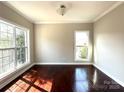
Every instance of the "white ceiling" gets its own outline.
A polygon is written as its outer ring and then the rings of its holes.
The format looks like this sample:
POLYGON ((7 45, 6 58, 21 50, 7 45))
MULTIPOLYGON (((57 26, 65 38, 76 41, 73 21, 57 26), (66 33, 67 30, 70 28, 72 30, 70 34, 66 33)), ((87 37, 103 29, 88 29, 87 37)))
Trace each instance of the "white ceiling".
POLYGON ((92 22, 96 19, 97 19, 104 13, 114 5, 118 3, 119 2, 111 1, 70 1, 66 2, 54 1, 8 1, 4 3, 10 7, 10 8, 14 9, 14 10, 22 15, 34 23, 38 24, 39 23, 87 23, 92 22), (60 3, 62 3, 66 4, 68 9, 64 16, 59 15, 56 10, 57 10, 57 8, 60 3))

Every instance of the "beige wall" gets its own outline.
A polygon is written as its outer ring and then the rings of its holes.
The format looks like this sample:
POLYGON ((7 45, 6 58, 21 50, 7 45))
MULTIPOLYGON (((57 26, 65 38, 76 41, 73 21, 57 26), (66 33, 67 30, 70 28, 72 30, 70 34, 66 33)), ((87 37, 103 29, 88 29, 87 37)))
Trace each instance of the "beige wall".
POLYGON ((122 4, 111 12, 106 15, 96 22, 95 21, 94 28, 94 48, 95 54, 94 52, 95 58, 95 62, 100 68, 106 72, 108 72, 111 76, 115 78, 119 81, 124 83, 124 4, 122 4))
MULTIPOLYGON (((83 31, 83 30, 85 31, 89 30, 90 32, 90 48, 92 51, 92 35, 93 25, 92 23, 84 24, 80 24, 76 23, 78 24, 47 24, 35 25, 35 62, 50 63, 50 62, 55 63, 70 63, 74 62, 74 32, 80 30, 78 31, 83 31)), ((91 62, 92 60, 92 53, 91 55, 91 62)))
POLYGON ((34 47, 33 40, 33 24, 23 17, 11 9, 6 6, 0 2, 0 17, 6 20, 19 25, 27 28, 30 29, 30 46, 31 50, 30 53, 31 51, 30 59, 31 57, 31 62, 33 62, 33 56, 34 58, 33 53, 33 45, 34 47))

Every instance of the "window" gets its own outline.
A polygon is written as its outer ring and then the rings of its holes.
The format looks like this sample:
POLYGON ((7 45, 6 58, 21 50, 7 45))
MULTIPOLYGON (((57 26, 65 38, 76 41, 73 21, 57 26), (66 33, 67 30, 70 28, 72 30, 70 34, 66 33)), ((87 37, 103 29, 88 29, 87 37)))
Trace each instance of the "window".
POLYGON ((26 56, 27 52, 27 43, 26 45, 27 40, 26 42, 27 38, 26 40, 27 36, 26 38, 27 34, 26 36, 26 31, 22 30, 24 29, 16 28, 16 37, 15 35, 16 39, 16 52, 17 62, 17 66, 19 66, 28 60, 26 58, 27 54, 26 56))
POLYGON ((16 69, 26 63, 29 62, 28 57, 28 45, 27 47, 28 43, 27 45, 28 41, 28 30, 17 26, 3 21, 1 19, 0 22, 0 75, 2 75, 8 72, 16 69))
POLYGON ((89 38, 89 31, 76 31, 75 36, 75 61, 88 61, 89 56, 88 58, 88 52, 89 38))

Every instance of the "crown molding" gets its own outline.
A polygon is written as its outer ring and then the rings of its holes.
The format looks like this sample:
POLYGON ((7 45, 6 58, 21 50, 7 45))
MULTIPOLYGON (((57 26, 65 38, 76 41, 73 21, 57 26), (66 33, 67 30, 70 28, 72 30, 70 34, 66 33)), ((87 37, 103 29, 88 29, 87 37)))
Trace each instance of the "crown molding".
POLYGON ((122 1, 118 1, 118 2, 114 4, 108 9, 101 14, 92 21, 95 22, 100 19, 107 14, 116 8, 124 2, 122 1))
POLYGON ((86 22, 82 21, 78 21, 80 20, 74 21, 70 20, 68 21, 47 21, 41 22, 43 21, 39 22, 33 22, 36 24, 64 24, 77 23, 94 23, 91 21, 84 21, 86 22))

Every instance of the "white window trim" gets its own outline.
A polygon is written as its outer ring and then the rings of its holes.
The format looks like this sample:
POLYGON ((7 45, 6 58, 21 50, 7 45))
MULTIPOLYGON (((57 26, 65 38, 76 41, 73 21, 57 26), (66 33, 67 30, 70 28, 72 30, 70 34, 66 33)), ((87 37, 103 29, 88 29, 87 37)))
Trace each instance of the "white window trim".
MULTIPOLYGON (((23 29, 27 31, 27 47, 26 45, 27 49, 27 52, 28 50, 27 55, 27 62, 24 63, 24 64, 17 67, 16 68, 16 65, 14 69, 1 74, 0 75, 0 82, 2 80, 11 74, 22 68, 27 65, 31 63, 30 60, 30 41, 29 36, 30 38, 30 32, 29 34, 30 30, 29 29, 17 24, 13 22, 8 20, 1 17, 0 16, 0 21, 8 25, 13 26, 18 28, 23 29)), ((15 47, 13 48, 15 49, 15 47)), ((14 28, 14 30, 15 30, 15 29, 14 28)), ((15 34, 15 31, 14 32, 15 34)), ((15 41, 14 40, 14 42, 15 42, 15 41)), ((6 49, 6 48, 5 47, 5 49, 6 49)), ((17 50, 15 50, 15 51, 16 51, 17 50)), ((15 61, 15 63, 16 63, 16 62, 15 61)))
MULTIPOLYGON (((78 30, 74 32, 74 61, 79 62, 77 61, 89 62, 90 60, 90 51, 89 47, 90 37, 90 31, 88 30, 78 30), (76 59, 76 47, 79 47, 77 46, 76 45, 76 32, 87 32, 88 34, 88 38, 89 36, 88 41, 88 55, 86 59, 84 58, 80 60, 78 59, 76 59)), ((84 46, 83 44, 82 47, 84 46)))

